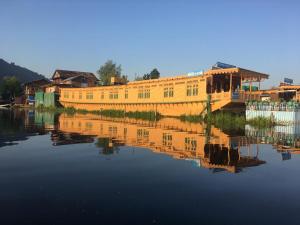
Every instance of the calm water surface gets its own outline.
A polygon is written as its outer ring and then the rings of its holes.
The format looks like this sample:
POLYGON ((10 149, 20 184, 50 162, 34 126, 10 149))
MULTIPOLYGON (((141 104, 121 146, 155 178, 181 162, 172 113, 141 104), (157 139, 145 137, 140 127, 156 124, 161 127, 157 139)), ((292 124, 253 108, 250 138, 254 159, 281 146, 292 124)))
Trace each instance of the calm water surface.
POLYGON ((165 119, 155 122, 104 118, 94 115, 56 115, 31 111, 0 111, 0 224, 164 224, 300 224, 300 161, 299 152, 300 140, 297 128, 291 127, 279 127, 268 130, 256 130, 250 127, 234 132, 223 131, 215 127, 204 124, 194 124, 184 123, 174 119, 165 119))

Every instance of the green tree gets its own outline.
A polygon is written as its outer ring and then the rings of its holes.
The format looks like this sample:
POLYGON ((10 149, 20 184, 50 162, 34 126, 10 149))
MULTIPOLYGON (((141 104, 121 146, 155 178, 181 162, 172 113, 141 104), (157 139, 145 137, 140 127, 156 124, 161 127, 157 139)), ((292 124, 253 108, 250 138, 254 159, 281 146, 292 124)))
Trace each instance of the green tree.
POLYGON ((159 72, 155 67, 151 72, 143 75, 143 80, 156 79, 158 79, 160 77, 160 73, 159 72))
POLYGON ((110 85, 111 81, 111 77, 115 76, 116 77, 121 78, 121 65, 118 65, 111 60, 108 60, 105 64, 101 66, 99 70, 97 72, 99 76, 100 84, 103 85, 110 85))
POLYGON ((22 88, 20 83, 17 78, 13 76, 14 77, 6 77, 1 81, 0 88, 0 95, 1 95, 3 99, 8 100, 12 98, 14 98, 21 95, 22 93, 22 88))
POLYGON ((150 73, 150 79, 158 79, 160 77, 160 73, 155 67, 150 73))

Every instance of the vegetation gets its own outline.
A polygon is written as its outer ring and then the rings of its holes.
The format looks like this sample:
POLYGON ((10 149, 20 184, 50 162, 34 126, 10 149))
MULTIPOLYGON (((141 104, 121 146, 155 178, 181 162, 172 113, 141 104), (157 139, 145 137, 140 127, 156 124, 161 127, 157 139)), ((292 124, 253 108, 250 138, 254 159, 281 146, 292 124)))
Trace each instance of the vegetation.
POLYGON ((182 115, 178 118, 182 121, 189 122, 195 122, 193 123, 200 122, 204 122, 204 119, 202 115, 182 115))
POLYGON ((125 117, 138 119, 151 120, 155 120, 160 118, 161 117, 160 114, 156 113, 153 111, 144 111, 126 112, 122 110, 101 110, 103 111, 98 111, 99 114, 104 116, 111 117, 115 117, 120 118, 125 117))
POLYGON ((204 117, 200 115, 183 115, 179 117, 180 120, 190 122, 205 122, 209 124, 212 124, 217 127, 223 130, 240 130, 244 129, 245 125, 248 124, 252 126, 258 127, 261 128, 271 127, 276 125, 276 122, 274 121, 270 118, 259 117, 251 120, 246 121, 245 115, 244 114, 240 114, 229 112, 214 112, 216 113, 211 113, 211 114, 204 117))
MULTIPOLYGON (((194 123, 204 122, 208 124, 211 124, 225 131, 228 130, 232 131, 233 130, 239 131, 243 130, 246 124, 260 128, 265 128, 273 126, 277 124, 270 118, 259 117, 251 120, 246 121, 245 115, 229 112, 217 112, 209 115, 204 116, 198 115, 182 115, 178 118, 182 121, 194 123)), ((98 110, 90 111, 83 109, 76 109, 72 107, 62 108, 64 107, 45 107, 41 105, 35 109, 42 112, 65 113, 71 115, 76 113, 81 114, 87 114, 89 113, 108 117, 119 118, 124 118, 124 117, 137 119, 150 120, 158 120, 162 117, 160 114, 153 111, 144 111, 126 112, 123 110, 98 110)))
POLYGON ((143 79, 143 80, 158 79, 160 77, 160 73, 155 67, 150 73, 144 74, 143 79))
MULTIPOLYGON (((121 74, 122 68, 121 70, 121 65, 118 65, 111 60, 108 60, 105 64, 101 66, 97 72, 99 75, 100 84, 103 85, 110 85, 111 81, 111 77, 121 78, 121 74)), ((126 75, 125 77, 124 75, 123 77, 127 79, 126 75)))
POLYGON ((71 115, 76 114, 74 113, 82 114, 86 114, 90 113, 92 114, 101 115, 109 117, 120 118, 126 117, 131 118, 149 120, 155 120, 160 118, 161 116, 160 114, 156 113, 153 111, 144 111, 138 112, 140 111, 132 112, 126 112, 123 110, 101 110, 103 111, 98 110, 90 111, 83 109, 76 109, 73 107, 65 107, 67 108, 61 107, 53 107, 55 106, 47 107, 42 106, 44 105, 39 105, 36 109, 37 111, 42 112, 64 113, 71 115))
POLYGON ((135 77, 135 81, 140 81, 145 80, 156 79, 160 78, 160 72, 155 68, 149 73, 145 74, 142 76, 137 76, 135 77))
POLYGON ((217 113, 212 113, 209 115, 205 117, 205 121, 212 124, 217 127, 223 130, 243 130, 245 126, 246 122, 246 119, 244 114, 240 114, 228 112, 215 112, 217 113))
POLYGON ((276 125, 276 122, 270 117, 271 118, 260 117, 256 117, 258 118, 251 119, 247 121, 248 124, 255 127, 262 128, 271 127, 276 125))
POLYGON ((2 99, 7 100, 11 100, 11 99, 21 95, 22 93, 22 88, 20 83, 17 78, 13 76, 14 77, 5 77, 1 83, 0 86, 0 94, 2 98, 2 99))

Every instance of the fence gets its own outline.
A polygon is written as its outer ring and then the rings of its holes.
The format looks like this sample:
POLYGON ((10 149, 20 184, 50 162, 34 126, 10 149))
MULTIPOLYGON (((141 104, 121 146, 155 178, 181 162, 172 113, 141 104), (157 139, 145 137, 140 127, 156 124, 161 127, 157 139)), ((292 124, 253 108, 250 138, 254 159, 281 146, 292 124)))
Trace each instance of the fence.
POLYGON ((253 101, 251 102, 247 102, 246 105, 246 119, 249 120, 260 117, 269 118, 278 123, 287 124, 295 123, 299 123, 300 121, 300 104, 297 102, 259 102, 253 101))

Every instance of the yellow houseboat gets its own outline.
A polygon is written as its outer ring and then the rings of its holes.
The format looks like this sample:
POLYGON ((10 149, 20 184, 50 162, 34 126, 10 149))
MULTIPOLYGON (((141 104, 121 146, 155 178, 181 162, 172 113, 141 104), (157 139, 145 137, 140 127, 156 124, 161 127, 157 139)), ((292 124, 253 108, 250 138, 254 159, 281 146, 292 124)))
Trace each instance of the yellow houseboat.
POLYGON ((73 107, 77 109, 96 110, 104 110, 108 109, 130 111, 154 111, 166 116, 197 115, 205 113, 208 108, 212 111, 221 110, 229 110, 243 107, 245 100, 257 98, 259 97, 252 87, 252 82, 259 82, 258 89, 261 81, 268 78, 267 74, 260 73, 225 64, 224 68, 216 66, 209 70, 201 73, 197 73, 165 78, 129 82, 123 85, 117 85, 93 87, 81 88, 61 88, 59 101, 65 107, 73 107), (245 83, 249 84, 248 91, 242 89, 245 83))

